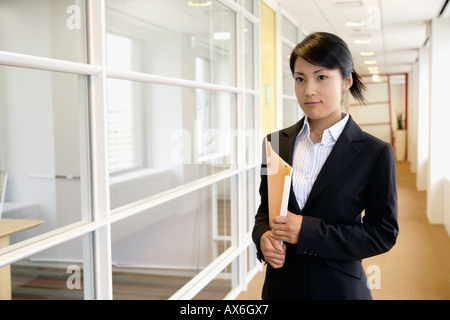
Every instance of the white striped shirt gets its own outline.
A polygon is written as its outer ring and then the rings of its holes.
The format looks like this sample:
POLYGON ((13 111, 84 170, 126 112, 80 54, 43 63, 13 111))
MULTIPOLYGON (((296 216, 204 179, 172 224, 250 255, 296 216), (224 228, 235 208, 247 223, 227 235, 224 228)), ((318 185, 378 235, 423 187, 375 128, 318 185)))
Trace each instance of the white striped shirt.
POLYGON ((310 140, 310 128, 307 116, 305 118, 304 125, 297 136, 294 149, 292 181, 293 181, 293 189, 300 209, 303 209, 315 181, 326 160, 343 130, 349 118, 348 114, 342 113, 343 119, 324 131, 322 137, 322 141, 315 144, 310 140))

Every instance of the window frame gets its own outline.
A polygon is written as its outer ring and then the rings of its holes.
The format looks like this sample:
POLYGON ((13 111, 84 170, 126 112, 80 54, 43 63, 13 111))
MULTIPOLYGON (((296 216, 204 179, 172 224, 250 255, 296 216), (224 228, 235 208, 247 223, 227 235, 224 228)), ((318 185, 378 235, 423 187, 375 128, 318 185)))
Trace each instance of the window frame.
MULTIPOLYGON (((89 129, 86 133, 89 137, 89 163, 85 169, 90 171, 90 184, 82 187, 90 194, 90 204, 91 220, 78 222, 46 233, 9 246, 0 250, 0 268, 76 238, 83 238, 84 282, 84 291, 85 299, 112 299, 111 224, 122 219, 138 214, 143 210, 168 201, 186 193, 228 178, 235 178, 237 190, 237 221, 233 221, 235 230, 233 235, 236 244, 231 247, 173 295, 170 299, 188 299, 193 297, 228 265, 234 261, 236 267, 238 283, 225 299, 232 299, 244 289, 254 274, 262 269, 261 265, 255 263, 255 257, 249 257, 247 250, 252 244, 251 236, 248 230, 247 223, 246 172, 257 169, 260 156, 254 156, 255 162, 246 164, 245 113, 245 95, 254 95, 255 130, 259 131, 260 113, 258 108, 260 100, 259 75, 259 18, 232 0, 215 0, 235 12, 236 18, 236 86, 227 86, 210 83, 199 83, 195 81, 130 71, 112 70, 106 67, 105 0, 85 0, 86 18, 86 37, 87 63, 81 63, 9 52, 0 52, 0 64, 17 67, 78 74, 88 76, 88 97, 89 129), (108 78, 119 79, 232 93, 237 95, 237 128, 239 136, 237 150, 237 167, 171 190, 161 195, 115 210, 110 210, 110 177, 108 168, 107 133, 107 82, 108 78), (254 89, 245 89, 244 60, 244 18, 254 24, 254 89), (248 270, 249 264, 253 267, 248 270)), ((259 12, 259 1, 254 1, 253 12, 259 12)), ((255 146, 259 146, 260 136, 255 136, 255 146)), ((259 154, 259 149, 255 147, 254 153, 259 154)))

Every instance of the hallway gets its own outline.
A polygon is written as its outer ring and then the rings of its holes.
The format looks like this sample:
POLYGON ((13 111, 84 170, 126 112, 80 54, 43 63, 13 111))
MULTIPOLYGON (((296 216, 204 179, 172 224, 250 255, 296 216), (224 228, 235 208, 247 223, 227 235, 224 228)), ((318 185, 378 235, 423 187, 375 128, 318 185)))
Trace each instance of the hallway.
MULTIPOLYGON (((400 232, 396 244, 388 253, 366 259, 363 263, 371 284, 379 284, 378 288, 373 286, 372 293, 374 300, 450 300, 450 239, 443 225, 432 225, 428 223, 426 215, 426 193, 417 191, 415 185, 415 174, 411 174, 409 162, 397 162, 397 168, 400 232), (373 281, 375 273, 371 266, 379 266, 379 282, 373 281)), ((237 299, 260 299, 261 288, 264 278, 264 272, 259 272, 249 284, 247 291, 240 294, 237 299)))

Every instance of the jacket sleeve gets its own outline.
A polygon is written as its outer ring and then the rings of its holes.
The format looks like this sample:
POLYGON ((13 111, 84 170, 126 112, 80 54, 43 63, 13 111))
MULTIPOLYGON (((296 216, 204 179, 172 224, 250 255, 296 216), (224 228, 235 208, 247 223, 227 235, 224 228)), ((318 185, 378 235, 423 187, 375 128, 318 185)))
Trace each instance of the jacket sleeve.
POLYGON ((265 259, 264 258, 259 246, 260 240, 264 233, 271 230, 269 225, 268 202, 267 176, 266 171, 267 173, 266 155, 265 144, 263 141, 262 154, 262 162, 260 171, 261 179, 259 190, 261 201, 255 217, 255 223, 253 228, 252 237, 254 243, 257 249, 257 256, 260 261, 265 259))
POLYGON ((296 250, 297 254, 310 255, 331 259, 358 260, 386 252, 395 244, 399 229, 397 218, 398 217, 396 179, 395 160, 391 145, 386 145, 378 159, 367 187, 367 195, 364 215, 361 223, 351 224, 328 224, 322 219, 316 217, 304 216, 296 250))

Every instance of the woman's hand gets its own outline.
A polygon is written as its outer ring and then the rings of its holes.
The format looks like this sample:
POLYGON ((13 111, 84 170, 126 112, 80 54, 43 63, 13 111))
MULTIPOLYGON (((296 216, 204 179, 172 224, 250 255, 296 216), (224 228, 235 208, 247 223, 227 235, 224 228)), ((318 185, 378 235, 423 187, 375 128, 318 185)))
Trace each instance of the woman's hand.
POLYGON ((283 265, 285 260, 286 250, 286 246, 281 244, 280 241, 275 239, 272 234, 272 231, 268 231, 263 234, 260 240, 260 248, 264 256, 264 260, 271 265, 274 269, 281 268, 283 265))
POLYGON ((272 237, 277 240, 279 240, 293 244, 297 244, 298 242, 303 216, 294 214, 288 211, 287 216, 280 216, 274 217, 273 221, 272 230, 272 237))

